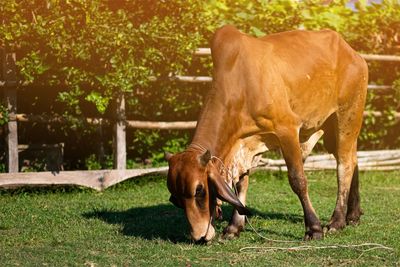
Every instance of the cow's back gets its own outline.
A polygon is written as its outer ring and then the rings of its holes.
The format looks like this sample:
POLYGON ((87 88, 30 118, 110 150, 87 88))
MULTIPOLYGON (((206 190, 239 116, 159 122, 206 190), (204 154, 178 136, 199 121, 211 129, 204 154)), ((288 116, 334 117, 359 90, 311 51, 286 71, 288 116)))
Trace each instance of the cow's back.
POLYGON ((340 100, 364 95, 366 89, 367 69, 365 61, 343 40, 339 34, 331 30, 315 31, 307 31, 299 30, 273 34, 260 38, 255 38, 244 34, 231 26, 225 26, 215 33, 212 45, 214 68, 215 89, 223 91, 225 96, 233 98, 225 101, 237 101, 237 98, 245 98, 249 112, 253 118, 263 112, 262 116, 278 118, 280 114, 291 115, 304 123, 307 128, 317 127, 331 114, 339 108, 340 100), (361 79, 354 79, 354 88, 344 88, 342 85, 345 80, 350 78, 350 74, 361 79))

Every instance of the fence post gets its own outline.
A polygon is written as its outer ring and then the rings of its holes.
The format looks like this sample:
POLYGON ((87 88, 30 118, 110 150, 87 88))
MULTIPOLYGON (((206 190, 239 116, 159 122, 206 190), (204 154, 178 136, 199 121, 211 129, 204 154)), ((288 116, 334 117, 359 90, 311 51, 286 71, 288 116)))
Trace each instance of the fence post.
POLYGON ((96 131, 96 135, 98 139, 99 145, 98 143, 97 158, 101 167, 101 169, 105 169, 105 153, 103 139, 104 139, 103 130, 103 120, 101 117, 97 126, 96 131))
POLYGON ((18 149, 18 136, 16 115, 17 113, 17 92, 16 88, 17 86, 16 63, 16 53, 6 53, 4 52, 2 56, 2 63, 3 76, 5 83, 5 89, 4 93, 5 99, 5 104, 8 111, 8 121, 6 127, 6 139, 7 151, 6 155, 8 172, 11 173, 18 172, 19 168, 18 149))
POLYGON ((113 149, 114 165, 114 169, 126 169, 126 124, 125 105, 125 101, 124 94, 120 93, 116 100, 116 120, 114 125, 113 142, 113 149))

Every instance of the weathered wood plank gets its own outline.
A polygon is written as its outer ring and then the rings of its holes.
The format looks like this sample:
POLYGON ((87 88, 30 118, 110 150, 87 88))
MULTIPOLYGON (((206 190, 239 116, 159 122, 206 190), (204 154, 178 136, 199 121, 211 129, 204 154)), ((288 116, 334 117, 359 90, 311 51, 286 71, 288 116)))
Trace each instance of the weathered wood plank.
MULTIPOLYGON (((127 170, 107 170, 85 171, 62 171, 58 173, 44 172, 30 173, 0 174, 0 187, 8 188, 12 187, 29 186, 58 185, 75 185, 88 187, 100 191, 125 180, 142 175, 156 173, 161 173, 165 174, 168 170, 168 167, 160 167, 158 168, 139 169, 127 170)), ((363 171, 372 170, 386 171, 391 170, 400 170, 400 150, 388 151, 382 150, 380 151, 362 151, 358 152, 359 162, 359 169, 363 171)), ((306 161, 304 167, 305 171, 320 170, 336 170, 336 162, 332 155, 325 154, 310 156, 306 161)), ((284 160, 280 159, 274 160, 264 158, 255 169, 259 169, 281 171, 287 171, 284 160)))
POLYGON ((0 187, 5 188, 14 188, 24 186, 74 185, 82 186, 91 188, 100 191, 125 180, 147 174, 164 173, 168 170, 168 167, 160 167, 158 168, 139 169, 129 170, 106 170, 84 171, 62 171, 58 173, 46 172, 17 173, 9 174, 6 173, 0 174, 0 187))
MULTIPOLYGON (((400 150, 378 150, 376 151, 361 151, 357 152, 358 160, 358 165, 360 170, 400 170, 400 150)), ((336 161, 332 154, 324 154, 322 155, 315 155, 309 156, 306 160, 304 164, 304 168, 306 171, 317 170, 336 170, 336 161)), ((256 169, 274 170, 287 171, 286 165, 284 160, 280 159, 275 159, 277 160, 263 158, 260 162, 256 169)))

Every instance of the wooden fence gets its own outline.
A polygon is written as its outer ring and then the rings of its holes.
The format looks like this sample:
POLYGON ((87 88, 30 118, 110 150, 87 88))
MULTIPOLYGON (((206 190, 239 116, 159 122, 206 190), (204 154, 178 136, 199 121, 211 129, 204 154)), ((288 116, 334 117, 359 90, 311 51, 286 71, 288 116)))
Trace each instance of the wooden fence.
MULTIPOLYGON (((38 185, 65 184, 86 186, 98 190, 102 190, 109 186, 132 177, 150 173, 165 172, 167 167, 136 170, 126 170, 126 128, 157 129, 194 129, 197 121, 186 121, 164 122, 127 120, 125 114, 125 101, 123 93, 116 100, 116 119, 112 121, 99 118, 86 118, 86 123, 97 125, 113 125, 113 142, 114 170, 82 171, 68 171, 25 173, 19 173, 18 158, 18 130, 17 123, 32 122, 47 123, 64 122, 64 118, 60 116, 48 116, 17 113, 17 88, 22 84, 17 80, 16 65, 16 53, 6 53, 0 50, 1 54, 2 69, 0 86, 4 91, 4 102, 8 110, 8 121, 5 127, 7 133, 6 138, 7 149, 6 153, 8 173, 0 174, 0 187, 13 187, 27 185, 38 185)), ((359 152, 361 170, 385 170, 400 169, 400 150, 389 151, 359 152)), ((305 164, 305 170, 324 169, 333 169, 336 165, 332 157, 328 155, 309 157, 305 164)), ((176 81, 192 83, 212 83, 212 77, 206 76, 178 76, 169 77, 171 81, 176 81)), ((263 159, 260 163, 259 168, 274 170, 285 170, 284 160, 277 160, 263 159)), ((384 55, 372 55, 362 54, 361 56, 369 61, 391 61, 400 62, 400 56, 384 55)), ((379 85, 369 84, 368 90, 389 90, 393 87, 387 85, 379 85)), ((195 56, 209 56, 211 53, 209 48, 200 48, 195 52, 195 56)), ((382 112, 374 111, 373 116, 382 116, 382 112)), ((395 117, 400 118, 400 113, 394 113, 395 117)))

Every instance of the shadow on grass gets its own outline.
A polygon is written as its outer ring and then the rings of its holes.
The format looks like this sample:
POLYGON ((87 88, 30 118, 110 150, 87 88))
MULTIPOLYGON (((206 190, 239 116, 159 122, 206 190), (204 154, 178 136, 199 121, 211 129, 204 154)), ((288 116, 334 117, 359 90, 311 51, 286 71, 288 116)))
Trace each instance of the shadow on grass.
POLYGON ((183 211, 171 205, 161 204, 161 205, 133 208, 125 211, 105 210, 96 210, 83 214, 84 217, 89 218, 96 218, 110 224, 117 224, 121 226, 121 233, 128 236, 133 236, 151 240, 158 239, 169 240, 174 243, 181 242, 189 242, 187 226, 183 211))
MULTIPOLYGON (((139 237, 144 239, 151 240, 157 239, 168 240, 174 243, 190 243, 190 238, 188 232, 188 225, 182 210, 168 204, 162 204, 158 205, 145 207, 138 207, 123 211, 118 211, 105 209, 84 213, 83 216, 90 219, 98 219, 110 224, 121 225, 121 232, 123 235, 139 237)), ((267 213, 252 209, 252 214, 266 220, 281 220, 288 221, 292 223, 297 223, 303 221, 303 217, 295 214, 267 213)), ((230 206, 223 206, 224 221, 215 223, 220 231, 227 225, 231 217, 232 209, 230 206)), ((268 229, 257 229, 257 231, 262 230, 263 233, 268 234, 280 235, 291 238, 297 238, 290 234, 268 229)), ((249 231, 252 229, 248 227, 249 231)))
POLYGON ((279 213, 275 212, 264 212, 256 211, 252 213, 264 219, 269 220, 278 220, 287 221, 293 223, 298 223, 303 222, 303 216, 298 214, 279 213))
MULTIPOLYGON (((261 228, 254 224, 254 218, 256 217, 260 218, 256 221, 261 221, 263 220, 268 221, 273 220, 284 221, 288 222, 292 224, 298 224, 303 222, 303 216, 298 214, 287 213, 267 212, 261 211, 256 209, 250 208, 252 214, 249 218, 250 222, 257 232, 269 239, 269 235, 279 236, 295 240, 300 238, 300 237, 289 233, 280 231, 280 229, 274 228, 275 229, 267 228, 261 228)), ((230 219, 233 209, 229 206, 225 208, 227 209, 223 209, 224 215, 224 221, 227 221, 226 226, 230 219)), ((246 227, 247 231, 252 232, 252 228, 246 223, 246 227)))

